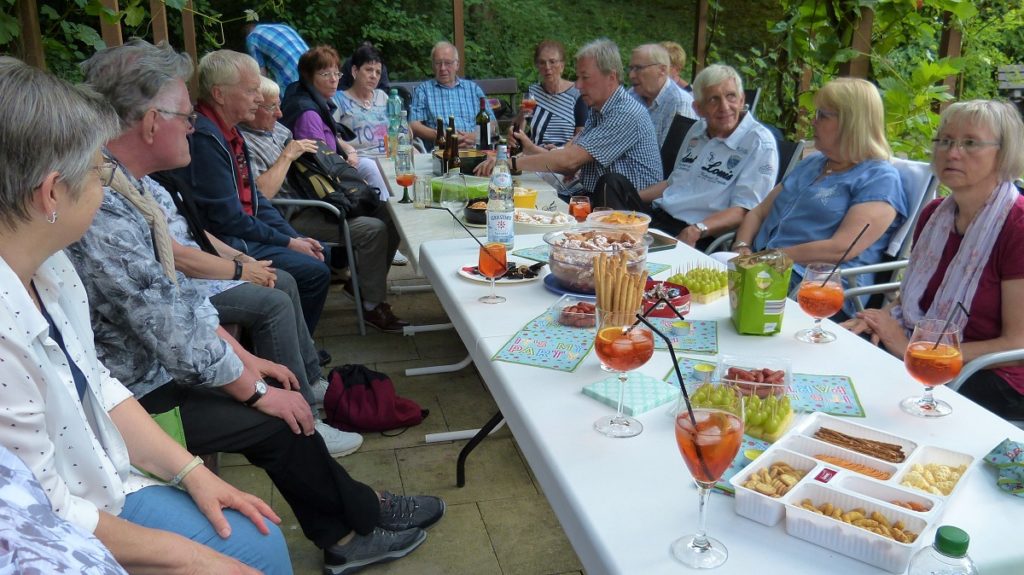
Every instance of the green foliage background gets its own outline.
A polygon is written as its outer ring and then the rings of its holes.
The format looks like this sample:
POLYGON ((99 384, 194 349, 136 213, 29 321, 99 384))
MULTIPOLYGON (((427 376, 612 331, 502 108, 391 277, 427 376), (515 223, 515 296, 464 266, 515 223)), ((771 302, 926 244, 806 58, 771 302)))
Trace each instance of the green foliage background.
MULTIPOLYGON (((1006 63, 1024 63, 1024 7, 1019 0, 786 0, 754 2, 743 0, 711 0, 709 61, 721 61, 738 66, 748 86, 763 89, 758 117, 779 126, 791 138, 810 136, 808 117, 815 88, 839 74, 840 66, 858 55, 848 47, 862 8, 874 9, 870 79, 880 86, 885 101, 890 140, 897 152, 912 157, 926 157, 937 120, 935 105, 952 97, 937 83, 950 74, 960 74, 962 97, 996 97, 995 68, 1006 63), (963 58, 937 58, 944 13, 963 28, 963 58), (812 71, 811 90, 801 93, 799 79, 806 66, 812 71)), ((465 75, 471 78, 515 76, 523 88, 536 79, 531 50, 539 40, 550 38, 562 41, 570 55, 585 42, 604 35, 618 43, 626 61, 632 48, 642 43, 671 39, 692 50, 696 0, 586 0, 564 1, 530 0, 464 0, 466 40, 465 75)), ((452 38, 452 0, 307 0, 303 2, 279 0, 194 0, 200 53, 220 47, 244 50, 243 27, 249 10, 264 22, 289 22, 312 44, 330 44, 345 56, 363 39, 372 40, 381 50, 393 80, 421 79, 431 74, 428 51, 436 40, 452 38)), ((67 79, 78 79, 77 63, 103 44, 98 32, 99 18, 122 22, 124 36, 151 37, 147 0, 121 0, 118 14, 102 9, 99 0, 37 0, 49 68, 67 79)), ((14 0, 0 0, 0 51, 16 54, 18 30, 14 0)), ((173 45, 182 46, 180 15, 185 0, 166 0, 173 45)), ((573 79, 572 58, 568 58, 566 75, 573 79)))

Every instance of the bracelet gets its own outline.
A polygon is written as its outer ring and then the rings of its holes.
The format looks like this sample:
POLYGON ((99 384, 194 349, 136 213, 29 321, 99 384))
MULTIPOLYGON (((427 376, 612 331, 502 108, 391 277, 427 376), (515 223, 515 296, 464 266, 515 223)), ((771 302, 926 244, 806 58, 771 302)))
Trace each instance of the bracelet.
POLYGON ((188 463, 170 480, 169 484, 172 486, 178 486, 184 479, 187 475, 197 467, 203 464, 202 457, 196 456, 188 463))
POLYGON ((743 241, 734 241, 731 247, 733 251, 743 248, 749 248, 750 247, 748 243, 743 241))
POLYGON ((242 263, 236 260, 234 260, 235 271, 234 272, 233 280, 238 280, 242 277, 243 269, 242 263))

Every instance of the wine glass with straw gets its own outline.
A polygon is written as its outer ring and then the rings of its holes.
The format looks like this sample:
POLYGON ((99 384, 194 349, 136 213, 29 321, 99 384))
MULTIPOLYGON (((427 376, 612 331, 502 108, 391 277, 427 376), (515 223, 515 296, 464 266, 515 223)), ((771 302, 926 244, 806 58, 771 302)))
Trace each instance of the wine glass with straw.
MULTIPOLYGON (((959 375, 963 365, 963 359, 960 347, 961 332, 959 328, 952 323, 957 310, 954 309, 952 314, 945 322, 935 319, 922 319, 917 322, 904 356, 905 367, 910 375, 925 387, 924 395, 909 397, 901 401, 900 406, 904 412, 920 417, 942 417, 952 413, 952 408, 947 402, 933 398, 933 390, 935 386, 944 385, 959 375)), ((962 304, 956 302, 960 309, 967 313, 962 304)))
POLYGON ((870 226, 866 223, 839 259, 834 265, 822 263, 813 263, 805 266, 803 277, 795 295, 798 303, 803 310, 815 320, 813 328, 798 331, 795 335, 796 339, 808 343, 826 343, 834 341, 836 337, 834 333, 822 329, 820 324, 822 319, 833 315, 842 309, 844 297, 841 277, 837 273, 840 265, 870 226))
POLYGON ((496 299, 487 302, 488 296, 481 297, 479 301, 486 303, 500 303, 506 301, 505 297, 494 295, 494 280, 507 272, 507 258, 504 245, 491 243, 485 245, 455 214, 452 210, 445 206, 437 206, 427 205, 425 209, 434 209, 446 211, 453 220, 453 229, 456 223, 464 229, 468 236, 472 238, 479 246, 478 263, 478 270, 483 272, 483 268, 493 264, 497 269, 506 270, 499 273, 495 269, 493 277, 485 273, 481 274, 491 279, 491 296, 496 299), (495 246, 500 246, 500 255, 499 248, 495 246))

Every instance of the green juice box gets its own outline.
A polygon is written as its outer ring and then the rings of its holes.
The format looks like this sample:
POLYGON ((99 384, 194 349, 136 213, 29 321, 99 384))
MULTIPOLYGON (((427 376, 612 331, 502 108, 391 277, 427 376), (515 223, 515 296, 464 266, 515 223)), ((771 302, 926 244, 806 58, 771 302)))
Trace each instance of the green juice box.
POLYGON ((793 261, 780 250, 768 250, 743 256, 738 256, 729 261, 728 284, 732 322, 738 333, 756 335, 772 335, 780 331, 789 288, 789 284, 793 261))

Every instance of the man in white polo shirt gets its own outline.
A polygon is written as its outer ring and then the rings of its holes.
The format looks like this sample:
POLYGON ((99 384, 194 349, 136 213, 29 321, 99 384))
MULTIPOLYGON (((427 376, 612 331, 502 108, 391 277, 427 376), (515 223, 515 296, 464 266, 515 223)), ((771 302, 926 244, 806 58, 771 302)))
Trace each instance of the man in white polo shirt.
POLYGON ((774 186, 779 167, 776 142, 771 132, 745 110, 742 81, 737 72, 729 66, 716 64, 704 69, 694 80, 694 107, 701 119, 686 133, 673 171, 668 179, 646 188, 633 195, 609 198, 609 205, 616 208, 642 210, 652 216, 651 226, 671 234, 689 245, 704 248, 714 237, 738 228, 746 212, 758 204, 774 186))

